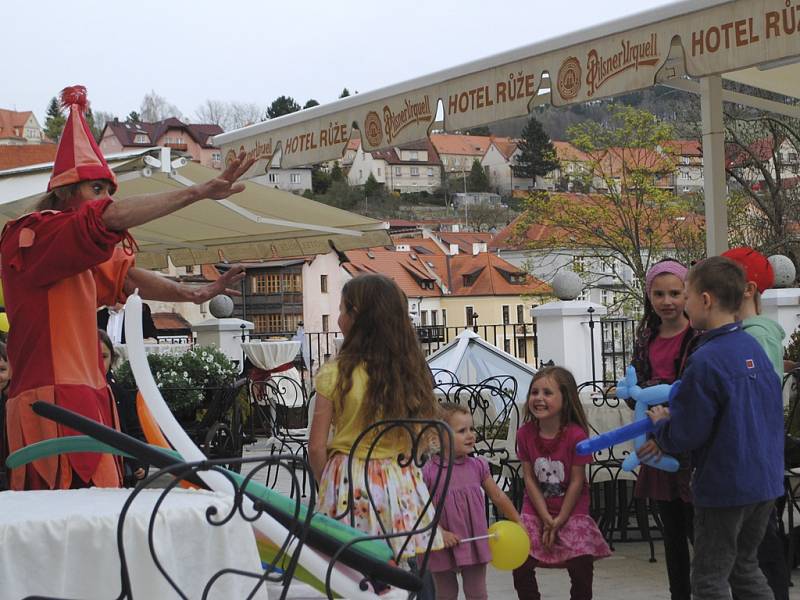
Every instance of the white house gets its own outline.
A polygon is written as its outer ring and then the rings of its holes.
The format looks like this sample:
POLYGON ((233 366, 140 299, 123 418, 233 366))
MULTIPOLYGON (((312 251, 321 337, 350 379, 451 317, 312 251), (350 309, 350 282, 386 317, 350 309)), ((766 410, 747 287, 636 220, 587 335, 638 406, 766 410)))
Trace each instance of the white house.
POLYGON ((533 186, 533 178, 519 177, 515 176, 513 167, 520 152, 517 141, 509 138, 493 138, 481 160, 481 164, 489 178, 491 187, 503 195, 511 195, 514 190, 530 190, 533 186))
POLYGON ((265 174, 253 178, 249 180, 266 186, 276 188, 285 191, 300 193, 312 189, 312 172, 310 168, 294 168, 288 169, 274 168, 276 169, 269 168, 265 174))

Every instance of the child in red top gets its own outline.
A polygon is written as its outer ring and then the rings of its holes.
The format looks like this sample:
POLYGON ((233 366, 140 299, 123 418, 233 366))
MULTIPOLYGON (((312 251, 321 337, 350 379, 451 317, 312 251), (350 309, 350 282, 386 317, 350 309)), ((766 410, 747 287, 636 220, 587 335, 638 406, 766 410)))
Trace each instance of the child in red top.
POLYGON ((525 423, 517 434, 517 453, 521 462, 526 492, 522 512, 522 519, 531 539, 531 554, 524 565, 513 572, 514 584, 520 600, 539 600, 540 596, 535 577, 535 566, 567 568, 571 582, 571 600, 589 600, 592 595, 593 561, 610 555, 610 550, 589 512, 589 496, 584 467, 591 461, 591 456, 578 456, 575 451, 576 443, 588 437, 588 424, 580 402, 574 376, 562 367, 548 367, 538 371, 530 384, 524 417, 525 423))

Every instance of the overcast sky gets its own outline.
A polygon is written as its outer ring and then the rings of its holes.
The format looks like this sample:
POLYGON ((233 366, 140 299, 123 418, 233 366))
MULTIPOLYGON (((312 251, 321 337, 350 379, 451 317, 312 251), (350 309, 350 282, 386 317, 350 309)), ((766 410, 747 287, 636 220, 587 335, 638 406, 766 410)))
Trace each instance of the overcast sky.
POLYGON ((207 99, 254 102, 264 107, 281 94, 293 96, 302 106, 310 97, 324 104, 336 99, 343 87, 364 92, 486 56, 671 3, 676 0, 456 0, 444 1, 294 0, 136 0, 130 3, 113 0, 74 0, 67 2, 4 0, 5 21, 1 45, 7 72, 0 90, 0 108, 34 111, 43 124, 48 101, 64 86, 79 83, 86 85, 93 108, 121 117, 138 108, 145 93, 153 90, 176 106, 191 120, 198 106, 207 99))

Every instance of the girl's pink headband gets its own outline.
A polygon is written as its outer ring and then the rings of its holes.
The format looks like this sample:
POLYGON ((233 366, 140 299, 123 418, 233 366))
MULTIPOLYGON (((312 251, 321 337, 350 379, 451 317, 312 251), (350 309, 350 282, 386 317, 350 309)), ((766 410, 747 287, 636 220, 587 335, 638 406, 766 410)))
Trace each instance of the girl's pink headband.
POLYGON ((688 272, 687 268, 678 262, 673 260, 667 260, 655 264, 648 270, 645 281, 646 285, 646 294, 649 296, 652 284, 656 277, 665 273, 672 274, 678 277, 681 281, 685 281, 688 272))

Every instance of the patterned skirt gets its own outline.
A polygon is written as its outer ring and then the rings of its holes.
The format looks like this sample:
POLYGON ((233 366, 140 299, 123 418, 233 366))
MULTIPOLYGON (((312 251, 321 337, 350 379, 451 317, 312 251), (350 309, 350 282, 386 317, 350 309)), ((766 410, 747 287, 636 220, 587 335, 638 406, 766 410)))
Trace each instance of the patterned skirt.
POLYGON ((531 541, 531 547, 530 556, 537 560, 540 567, 564 567, 566 562, 571 559, 588 555, 596 559, 604 558, 610 556, 611 552, 595 522, 590 515, 573 513, 564 525, 558 530, 555 543, 548 550, 543 546, 542 541, 543 528, 541 519, 537 515, 523 512, 521 516, 531 541))
MULTIPOLYGON (((424 528, 430 524, 435 514, 433 504, 424 509, 428 502, 429 494, 420 469, 413 465, 400 467, 396 458, 370 460, 366 470, 369 486, 365 485, 365 460, 354 457, 352 466, 353 480, 353 499, 354 527, 371 535, 382 535, 386 533, 401 533, 424 528)), ((349 487, 347 473, 348 456, 337 452, 328 460, 321 477, 318 499, 317 511, 334 518, 339 517, 348 510, 348 497, 349 487)), ((407 558, 426 552, 432 531, 428 531, 416 535, 407 543, 407 536, 392 537, 390 542, 396 555, 402 550, 402 557, 407 558)), ((437 530, 431 550, 438 550, 444 547, 441 537, 437 530)), ((350 524, 351 520, 349 515, 341 521, 350 524)))

